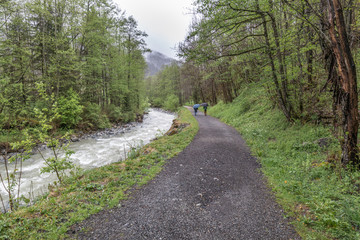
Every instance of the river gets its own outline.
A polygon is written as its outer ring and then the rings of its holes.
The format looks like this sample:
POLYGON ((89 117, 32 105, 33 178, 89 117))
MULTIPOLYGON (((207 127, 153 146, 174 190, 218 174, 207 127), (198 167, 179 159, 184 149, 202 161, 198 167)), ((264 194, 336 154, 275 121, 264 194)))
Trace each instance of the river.
MULTIPOLYGON (((74 163, 84 169, 88 169, 102 166, 114 162, 120 161, 125 158, 125 154, 129 151, 131 147, 137 147, 148 143, 157 136, 162 135, 171 127, 172 121, 175 117, 173 114, 166 113, 151 108, 148 113, 144 117, 143 123, 133 123, 131 127, 117 133, 110 135, 99 134, 92 137, 71 143, 69 148, 75 152, 71 157, 74 163)), ((23 165, 21 183, 21 194, 27 197, 37 196, 46 193, 49 185, 58 179, 55 174, 40 174, 40 170, 44 165, 44 161, 39 154, 33 154, 29 160, 24 161, 23 165)), ((1 183, 0 189, 0 193, 6 203, 6 193, 4 187, 1 183)), ((5 168, 2 166, 0 169, 1 176, 5 176, 5 168)), ((48 155, 49 151, 44 149, 43 154, 48 155)))

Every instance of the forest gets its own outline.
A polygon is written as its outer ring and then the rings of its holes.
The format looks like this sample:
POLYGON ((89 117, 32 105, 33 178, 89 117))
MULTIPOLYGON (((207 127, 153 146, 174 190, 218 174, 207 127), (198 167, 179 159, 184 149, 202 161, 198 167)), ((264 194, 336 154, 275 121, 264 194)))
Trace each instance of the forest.
POLYGON ((265 88, 269 100, 282 111, 289 122, 306 122, 330 124, 342 147, 342 160, 345 165, 359 165, 357 148, 358 118, 357 68, 359 37, 358 12, 359 3, 353 0, 311 1, 262 0, 240 1, 195 1, 194 17, 186 39, 178 45, 178 54, 184 60, 167 66, 160 73, 144 80, 146 65, 143 55, 148 50, 145 43, 146 33, 138 29, 134 17, 127 17, 112 1, 84 0, 73 1, 59 0, 44 0, 14 1, 8 0, 1 3, 1 39, 0 124, 2 131, 2 141, 21 129, 40 125, 39 109, 49 113, 56 107, 57 116, 51 120, 52 129, 69 129, 76 128, 85 130, 109 127, 111 122, 126 122, 135 120, 137 114, 141 114, 148 105, 148 100, 154 107, 162 107, 172 110, 188 102, 208 102, 213 105, 221 101, 229 104, 239 95, 240 90, 250 83, 258 83, 259 88, 265 88), (41 97, 42 90, 51 98, 47 99, 41 97))
MULTIPOLYGON (((359 0, 194 0, 193 19, 186 37, 177 47, 179 61, 173 61, 154 76, 145 77, 147 65, 144 56, 149 50, 145 44, 146 33, 138 28, 137 22, 110 0, 2 0, 0 5, 0 151, 7 175, 0 178, 9 200, 8 212, 0 215, 0 237, 19 239, 25 236, 67 236, 72 225, 103 209, 119 206, 119 201, 126 199, 129 190, 144 185, 160 172, 164 162, 181 152, 193 139, 199 128, 196 119, 184 108, 177 113, 186 128, 178 134, 160 137, 142 149, 131 149, 127 160, 87 171, 77 168, 70 160, 71 152, 67 147, 69 134, 107 128, 111 126, 136 120, 150 105, 175 112, 182 106, 206 102, 210 105, 209 114, 234 127, 243 136, 260 165, 269 187, 293 224, 304 239, 358 239, 360 234, 360 164, 358 142, 359 115, 357 74, 360 68, 360 44, 359 0), (57 174, 58 182, 33 205, 21 208, 32 200, 20 195, 21 163, 29 158, 36 143, 44 142, 55 156, 44 160, 45 165, 40 172, 57 174), (58 149, 65 153, 63 158, 57 157, 58 149), (17 154, 10 153, 12 147, 17 154)), ((6 210, 4 202, 0 195, 0 201, 6 210)))
MULTIPOLYGON (((69 157, 75 152, 67 149, 71 133, 79 135, 95 130, 109 128, 114 124, 122 124, 141 118, 149 104, 145 95, 144 76, 147 66, 143 54, 148 51, 145 43, 146 33, 138 29, 136 20, 132 16, 128 17, 116 4, 109 0, 31 0, 27 1, 5 0, 0 3, 0 149, 1 162, 6 174, 0 174, 0 179, 9 200, 9 210, 17 209, 20 199, 20 190, 22 171, 22 162, 37 150, 41 155, 40 145, 45 144, 53 153, 53 157, 46 158, 42 155, 45 165, 39 172, 44 173, 55 173, 61 185, 65 171, 76 168, 69 157), (60 158, 60 151, 66 154, 60 158)), ((1 195, 0 196, 3 211, 7 209, 1 195)))
POLYGON ((105 0, 28 0, 24 1, 7 0, 1 1, 0 10, 1 23, 0 28, 0 126, 4 142, 23 128, 38 126, 41 119, 36 109, 48 116, 55 107, 57 115, 51 121, 52 129, 70 129, 75 128, 86 130, 109 127, 111 122, 126 122, 135 120, 137 114, 142 114, 147 105, 143 80, 146 64, 142 53, 148 51, 145 43, 146 33, 138 29, 136 20, 132 17, 126 17, 123 11, 111 1, 105 0), (46 96, 52 96, 47 99, 41 96, 42 90, 46 96))
POLYGON ((240 90, 255 82, 259 88, 265 89, 268 101, 281 110, 288 122, 324 124, 332 127, 333 133, 339 140, 342 150, 342 164, 350 166, 359 166, 357 141, 358 129, 358 106, 357 75, 359 56, 359 2, 351 0, 292 1, 282 0, 240 0, 236 1, 224 0, 199 0, 195 2, 194 19, 186 38, 178 47, 178 53, 185 61, 181 64, 175 64, 167 67, 154 78, 150 80, 152 88, 166 89, 166 91, 158 91, 150 97, 150 101, 156 104, 161 99, 161 103, 170 103, 176 96, 180 105, 190 100, 194 103, 207 102, 214 105, 220 102, 231 103, 239 94, 240 90))

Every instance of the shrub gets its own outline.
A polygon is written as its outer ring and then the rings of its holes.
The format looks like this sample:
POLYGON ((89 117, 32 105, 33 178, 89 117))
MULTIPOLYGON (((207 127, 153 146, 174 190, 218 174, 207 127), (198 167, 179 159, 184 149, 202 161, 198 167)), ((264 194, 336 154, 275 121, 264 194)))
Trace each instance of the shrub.
POLYGON ((163 100, 161 98, 157 97, 158 98, 153 99, 151 103, 152 106, 155 107, 162 107, 164 104, 163 100))
POLYGON ((68 128, 72 128, 78 124, 81 119, 81 117, 80 116, 83 110, 83 106, 81 104, 80 106, 79 98, 78 94, 71 89, 67 92, 67 97, 61 96, 58 102, 60 117, 60 123, 62 127, 68 128))
POLYGON ((125 121, 125 123, 134 121, 136 118, 136 114, 132 112, 126 112, 122 114, 121 118, 124 123, 125 121))
POLYGON ((93 103, 89 103, 85 106, 82 117, 84 119, 84 123, 89 127, 93 129, 99 128, 101 129, 106 128, 111 126, 109 120, 106 115, 102 113, 101 108, 98 104, 93 103))
POLYGON ((179 105, 179 101, 178 97, 173 94, 169 96, 168 96, 164 104, 164 107, 166 110, 175 111, 178 109, 179 105))
POLYGON ((118 107, 113 104, 109 104, 111 105, 106 106, 105 110, 110 121, 113 122, 117 122, 122 120, 122 116, 123 114, 121 108, 122 107, 118 107))
POLYGON ((150 108, 150 104, 149 99, 150 98, 146 97, 145 98, 141 100, 140 106, 140 110, 142 111, 146 111, 150 108))

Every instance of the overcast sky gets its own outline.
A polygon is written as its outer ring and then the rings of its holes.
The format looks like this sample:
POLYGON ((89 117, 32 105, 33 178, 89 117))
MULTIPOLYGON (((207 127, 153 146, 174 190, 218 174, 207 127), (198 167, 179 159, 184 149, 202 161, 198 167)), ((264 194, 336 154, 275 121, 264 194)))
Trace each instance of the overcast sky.
POLYGON ((188 28, 192 18, 191 12, 193 0, 114 0, 122 11, 126 11, 126 16, 133 16, 137 20, 139 29, 146 32, 149 35, 146 39, 148 48, 162 53, 172 58, 176 58, 176 52, 174 49, 178 43, 184 40, 189 28, 188 28))

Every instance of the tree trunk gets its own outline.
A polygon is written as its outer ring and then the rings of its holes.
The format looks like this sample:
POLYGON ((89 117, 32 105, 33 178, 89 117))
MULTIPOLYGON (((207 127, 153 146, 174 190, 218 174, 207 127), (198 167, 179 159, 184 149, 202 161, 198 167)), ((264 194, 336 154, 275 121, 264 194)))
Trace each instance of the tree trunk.
POLYGON ((211 83, 212 101, 211 99, 212 104, 215 104, 213 105, 217 104, 217 96, 216 85, 215 80, 213 77, 211 83))
MULTIPOLYGON (((307 66, 308 84, 311 86, 313 86, 313 76, 312 78, 313 72, 313 61, 314 51, 311 49, 307 51, 306 52, 307 66)), ((313 43, 313 37, 314 39, 313 33, 310 27, 311 26, 306 26, 306 30, 309 40, 309 44, 312 45, 313 43)), ((311 11, 308 6, 307 6, 305 10, 305 14, 309 19, 311 11)))
MULTIPOLYGON (((277 96, 278 105, 284 114, 288 121, 291 121, 291 115, 287 108, 286 107, 286 102, 282 92, 281 91, 280 86, 277 75, 274 60, 271 51, 271 46, 268 33, 265 15, 261 14, 263 24, 262 22, 264 32, 264 36, 266 44, 266 52, 270 61, 270 63, 272 71, 272 78, 275 85, 277 96)), ((260 12, 260 9, 258 1, 256 1, 256 6, 258 11, 260 12)))
POLYGON ((276 56, 278 60, 280 77, 281 81, 281 86, 282 94, 284 102, 284 106, 291 117, 292 111, 292 107, 290 101, 289 103, 288 83, 285 70, 285 65, 283 57, 281 51, 280 41, 280 37, 278 31, 275 17, 272 13, 273 9, 273 2, 272 0, 268 0, 268 1, 270 8, 270 12, 267 13, 270 18, 273 31, 276 48, 276 56))
POLYGON ((328 12, 329 32, 332 50, 335 56, 337 71, 339 76, 338 81, 341 88, 340 103, 343 116, 343 121, 342 125, 343 129, 342 154, 342 161, 344 165, 352 164, 359 167, 359 163, 357 143, 358 128, 359 124, 358 121, 358 104, 357 81, 355 64, 350 49, 349 42, 346 30, 346 24, 344 18, 342 7, 339 0, 328 0, 328 12))

